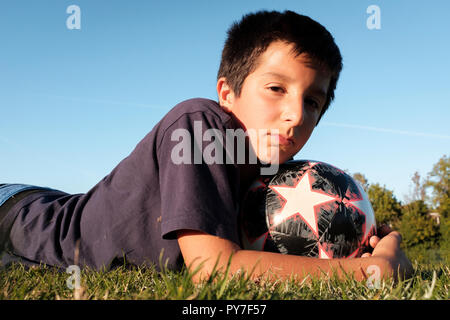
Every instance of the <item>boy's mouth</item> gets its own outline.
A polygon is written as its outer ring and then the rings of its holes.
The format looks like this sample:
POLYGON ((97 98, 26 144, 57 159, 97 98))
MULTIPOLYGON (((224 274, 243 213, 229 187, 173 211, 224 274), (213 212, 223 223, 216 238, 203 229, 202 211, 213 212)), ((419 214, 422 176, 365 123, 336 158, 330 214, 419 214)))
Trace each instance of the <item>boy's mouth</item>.
POLYGON ((271 142, 281 146, 293 146, 294 144, 294 140, 290 137, 286 135, 280 134, 271 134, 271 142))

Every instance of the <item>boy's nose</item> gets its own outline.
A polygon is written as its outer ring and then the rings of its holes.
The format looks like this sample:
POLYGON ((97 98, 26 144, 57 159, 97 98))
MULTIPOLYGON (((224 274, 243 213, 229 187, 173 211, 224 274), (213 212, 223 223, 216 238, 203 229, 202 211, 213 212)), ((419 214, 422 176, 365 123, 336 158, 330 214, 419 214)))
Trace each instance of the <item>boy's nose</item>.
POLYGON ((303 123, 304 115, 304 104, 303 100, 299 100, 301 101, 294 101, 286 105, 282 112, 281 116, 281 120, 290 122, 292 126, 299 126, 303 123))

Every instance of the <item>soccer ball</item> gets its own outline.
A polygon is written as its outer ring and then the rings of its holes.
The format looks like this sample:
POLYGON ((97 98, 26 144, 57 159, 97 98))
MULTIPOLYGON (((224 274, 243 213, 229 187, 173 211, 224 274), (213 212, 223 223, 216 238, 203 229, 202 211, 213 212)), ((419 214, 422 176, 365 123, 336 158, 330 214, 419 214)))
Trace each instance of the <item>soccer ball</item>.
POLYGON ((323 162, 303 160, 293 160, 279 166, 278 173, 272 176, 262 176, 253 183, 245 195, 240 212, 240 227, 241 244, 244 249, 277 252, 284 254, 288 254, 330 259, 335 258, 348 258, 359 257, 365 252, 369 251, 369 238, 376 233, 375 215, 367 195, 360 184, 349 175, 337 168, 323 162))

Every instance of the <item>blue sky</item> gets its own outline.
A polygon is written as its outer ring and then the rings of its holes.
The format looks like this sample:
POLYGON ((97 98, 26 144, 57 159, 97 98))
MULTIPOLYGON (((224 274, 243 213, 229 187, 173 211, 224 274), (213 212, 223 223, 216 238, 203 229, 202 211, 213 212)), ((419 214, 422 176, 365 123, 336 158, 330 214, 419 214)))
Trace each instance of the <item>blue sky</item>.
POLYGON ((393 191, 400 201, 409 193, 412 175, 416 171, 425 176, 441 156, 450 153, 450 63, 448 57, 450 46, 448 39, 450 2, 444 0, 422 1, 382 0, 248 1, 179 1, 43 0, 37 1, 1 0, 0 8, 0 182, 36 184, 74 193, 86 192, 111 171, 176 103, 192 97, 216 98, 215 82, 221 51, 228 27, 246 13, 260 9, 293 10, 309 16, 323 24, 334 36, 344 58, 344 67, 336 93, 336 98, 309 141, 296 158, 322 160, 352 173, 362 172, 372 184, 377 182, 393 191), (66 27, 67 6, 79 5, 81 12, 81 30, 71 30, 66 27), (380 7, 381 29, 368 30, 366 22, 370 15, 365 11, 371 4, 380 7))

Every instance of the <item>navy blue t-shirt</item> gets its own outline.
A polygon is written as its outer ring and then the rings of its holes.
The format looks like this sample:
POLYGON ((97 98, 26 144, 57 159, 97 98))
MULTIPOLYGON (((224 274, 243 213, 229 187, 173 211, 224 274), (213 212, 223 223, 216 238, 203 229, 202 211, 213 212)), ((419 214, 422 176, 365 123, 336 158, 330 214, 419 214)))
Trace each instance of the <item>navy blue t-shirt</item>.
MULTIPOLYGON (((163 263, 168 259, 168 268, 178 269, 184 264, 176 237, 176 231, 182 229, 198 230, 227 239, 239 244, 237 220, 240 189, 239 166, 234 162, 230 164, 216 163, 208 164, 204 161, 196 164, 195 152, 180 151, 181 136, 190 133, 191 142, 195 143, 195 130, 216 129, 225 136, 226 129, 239 129, 237 122, 214 101, 198 98, 185 101, 174 107, 137 145, 130 155, 123 160, 103 179, 85 194, 71 194, 55 191, 46 191, 29 195, 10 210, 17 216, 10 233, 11 252, 29 261, 64 267, 74 264, 98 269, 125 262, 137 265, 154 264, 158 265, 161 251, 163 250, 163 263), (177 155, 185 159, 191 158, 190 163, 179 163, 173 160, 177 155)), ((202 152, 211 142, 197 139, 197 151, 202 152)))

